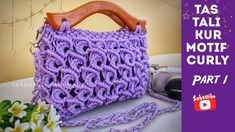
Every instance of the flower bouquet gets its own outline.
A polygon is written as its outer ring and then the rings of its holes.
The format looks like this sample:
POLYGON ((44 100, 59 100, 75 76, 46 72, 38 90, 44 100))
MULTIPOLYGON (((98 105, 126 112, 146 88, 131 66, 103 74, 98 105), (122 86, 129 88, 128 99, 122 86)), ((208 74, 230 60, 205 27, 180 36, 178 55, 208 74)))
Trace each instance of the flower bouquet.
POLYGON ((56 110, 53 105, 49 105, 44 102, 39 102, 38 105, 34 105, 27 103, 21 103, 21 101, 18 101, 12 102, 9 100, 5 100, 0 103, 0 132, 60 132, 62 131, 59 125, 61 123, 60 118, 60 116, 56 114, 56 110))

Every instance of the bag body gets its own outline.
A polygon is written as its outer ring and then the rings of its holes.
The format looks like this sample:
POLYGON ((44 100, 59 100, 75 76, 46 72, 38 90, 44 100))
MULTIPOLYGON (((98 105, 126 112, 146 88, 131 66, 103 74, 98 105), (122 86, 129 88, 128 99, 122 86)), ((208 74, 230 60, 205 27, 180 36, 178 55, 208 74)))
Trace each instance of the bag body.
POLYGON ((111 32, 94 32, 86 30, 75 29, 71 29, 65 32, 56 30, 48 24, 45 24, 40 31, 41 36, 39 40, 39 50, 34 53, 35 59, 35 82, 34 101, 36 102, 39 98, 42 100, 54 105, 60 115, 62 120, 68 120, 82 113, 102 105, 107 105, 113 102, 122 101, 139 97, 145 93, 146 89, 149 85, 149 63, 147 53, 146 31, 144 30, 140 32, 125 30, 119 30, 111 32))

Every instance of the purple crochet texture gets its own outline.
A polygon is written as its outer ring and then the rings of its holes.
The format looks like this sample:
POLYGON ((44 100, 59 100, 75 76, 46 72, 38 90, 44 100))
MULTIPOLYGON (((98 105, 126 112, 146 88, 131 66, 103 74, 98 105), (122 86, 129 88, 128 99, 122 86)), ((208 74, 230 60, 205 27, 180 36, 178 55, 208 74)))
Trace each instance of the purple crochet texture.
POLYGON ((146 31, 136 32, 125 30, 119 30, 111 32, 94 32, 86 30, 75 29, 71 29, 65 32, 55 30, 49 25, 44 25, 40 31, 41 37, 39 44, 39 51, 35 52, 35 66, 36 70, 35 81, 36 85, 34 93, 34 100, 35 102, 40 98, 48 103, 53 104, 57 109, 63 121, 68 120, 82 113, 102 105, 107 105, 113 102, 122 101, 139 97, 145 93, 146 89, 149 85, 149 65, 147 53, 146 31))

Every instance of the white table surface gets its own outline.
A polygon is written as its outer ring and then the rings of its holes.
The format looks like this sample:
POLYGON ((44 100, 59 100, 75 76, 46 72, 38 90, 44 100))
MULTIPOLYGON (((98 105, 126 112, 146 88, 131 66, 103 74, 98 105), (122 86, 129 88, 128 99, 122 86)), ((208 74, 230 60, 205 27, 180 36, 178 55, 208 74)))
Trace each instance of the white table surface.
MULTIPOLYGON (((0 84, 0 101, 4 100, 5 99, 9 99, 13 101, 16 100, 20 100, 24 102, 30 102, 30 101, 32 97, 32 92, 34 83, 33 82, 33 78, 28 78, 26 79, 18 80, 0 84)), ((104 115, 108 115, 112 113, 125 111, 133 108, 143 103, 144 102, 157 102, 158 105, 164 107, 164 106, 168 106, 172 105, 160 100, 156 99, 153 98, 147 95, 145 95, 142 97, 137 99, 126 101, 121 102, 113 103, 107 106, 102 106, 100 107, 85 113, 79 116, 77 119, 84 119, 90 117, 100 116, 104 115)), ((181 110, 178 110, 180 111, 166 113, 156 118, 148 125, 141 131, 143 132, 181 132, 181 124, 182 120, 181 117, 181 110)), ((127 124, 126 124, 114 126, 112 127, 120 129, 128 128, 136 124, 141 121, 141 119, 127 124)), ((66 128, 67 132, 80 132, 84 130, 83 127, 75 127, 71 128, 66 128)), ((96 132, 103 132, 108 130, 109 129, 105 128, 103 129, 93 130, 96 132)))

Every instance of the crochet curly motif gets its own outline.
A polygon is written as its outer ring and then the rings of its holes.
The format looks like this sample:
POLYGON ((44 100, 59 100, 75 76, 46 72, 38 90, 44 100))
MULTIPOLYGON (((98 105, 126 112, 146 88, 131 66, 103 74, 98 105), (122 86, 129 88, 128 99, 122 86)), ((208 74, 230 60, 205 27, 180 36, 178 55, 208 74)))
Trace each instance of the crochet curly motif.
POLYGON ((39 51, 35 52, 35 66, 36 70, 35 75, 35 81, 36 85, 34 93, 34 102, 39 98, 55 106, 61 116, 61 120, 67 120, 93 108, 111 103, 117 101, 121 101, 139 97, 144 94, 149 84, 149 65, 147 53, 146 31, 136 32, 125 30, 121 30, 110 32, 94 32, 86 30, 75 29, 71 29, 65 32, 58 31, 54 29, 49 25, 45 25, 40 31, 42 35, 39 44, 39 51))

